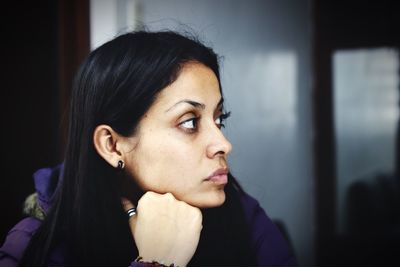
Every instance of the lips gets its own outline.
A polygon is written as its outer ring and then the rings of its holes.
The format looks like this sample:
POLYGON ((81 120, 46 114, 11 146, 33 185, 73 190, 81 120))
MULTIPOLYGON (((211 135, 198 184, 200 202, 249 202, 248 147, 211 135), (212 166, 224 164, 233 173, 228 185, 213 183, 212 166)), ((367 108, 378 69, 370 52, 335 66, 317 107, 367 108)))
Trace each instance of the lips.
POLYGON ((216 184, 226 184, 228 181, 228 175, 229 171, 228 168, 220 168, 214 172, 209 176, 206 179, 206 181, 208 181, 212 182, 216 184))

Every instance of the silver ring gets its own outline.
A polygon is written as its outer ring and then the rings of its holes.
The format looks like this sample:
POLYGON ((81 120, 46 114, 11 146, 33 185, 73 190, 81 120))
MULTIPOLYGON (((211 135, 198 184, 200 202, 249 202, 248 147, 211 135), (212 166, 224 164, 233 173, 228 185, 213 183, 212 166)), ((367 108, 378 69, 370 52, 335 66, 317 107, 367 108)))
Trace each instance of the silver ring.
POLYGON ((136 213, 136 208, 131 208, 126 211, 128 215, 129 218, 135 215, 136 213))

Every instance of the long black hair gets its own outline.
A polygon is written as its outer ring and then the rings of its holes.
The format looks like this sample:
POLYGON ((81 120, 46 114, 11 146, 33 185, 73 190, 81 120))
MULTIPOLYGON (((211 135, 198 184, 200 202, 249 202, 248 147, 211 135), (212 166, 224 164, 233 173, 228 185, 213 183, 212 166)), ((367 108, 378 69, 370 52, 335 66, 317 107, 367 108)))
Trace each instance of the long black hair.
MULTIPOLYGON (((95 128, 100 124, 107 124, 124 137, 134 134, 140 119, 153 103, 159 92, 176 80, 182 68, 187 62, 197 62, 203 64, 212 70, 220 82, 219 65, 219 57, 212 49, 204 45, 194 37, 170 31, 150 32, 144 30, 122 34, 91 52, 80 68, 75 78, 70 108, 68 140, 65 158, 62 184, 57 193, 57 198, 51 210, 30 242, 21 262, 21 266, 45 266, 53 250, 63 245, 67 263, 72 266, 127 266, 138 254, 131 234, 126 215, 120 204, 120 197, 124 195, 136 202, 143 193, 132 180, 117 171, 100 157, 94 147, 92 138, 95 128)), ((241 266, 245 265, 254 266, 252 262, 254 258, 250 249, 249 234, 240 203, 240 196, 243 192, 236 180, 230 175, 226 190, 226 201, 221 207, 203 210, 203 229, 197 251, 188 266, 241 266)))

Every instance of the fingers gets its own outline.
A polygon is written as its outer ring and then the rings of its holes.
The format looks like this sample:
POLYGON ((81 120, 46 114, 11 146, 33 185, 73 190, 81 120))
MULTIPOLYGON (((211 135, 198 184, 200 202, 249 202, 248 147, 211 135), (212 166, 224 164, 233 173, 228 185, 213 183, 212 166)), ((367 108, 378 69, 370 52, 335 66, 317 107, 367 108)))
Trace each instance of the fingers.
POLYGON ((135 208, 135 207, 127 198, 121 197, 121 203, 126 213, 129 209, 135 208))
POLYGON ((127 214, 128 219, 129 217, 129 222, 132 231, 135 229, 137 213, 136 208, 132 203, 132 202, 127 199, 128 198, 121 197, 121 203, 124 210, 127 214))
MULTIPOLYGON (((189 261, 192 257, 198 245, 202 227, 202 213, 199 209, 175 198, 172 193, 166 193, 162 194, 150 191, 147 191, 139 200, 137 206, 138 214, 128 221, 131 226, 135 223, 135 227, 131 227, 136 246, 140 255, 146 260, 161 260, 168 263, 173 262, 181 266, 186 266, 189 261)), ((124 204, 125 210, 132 206, 127 200, 124 204)))

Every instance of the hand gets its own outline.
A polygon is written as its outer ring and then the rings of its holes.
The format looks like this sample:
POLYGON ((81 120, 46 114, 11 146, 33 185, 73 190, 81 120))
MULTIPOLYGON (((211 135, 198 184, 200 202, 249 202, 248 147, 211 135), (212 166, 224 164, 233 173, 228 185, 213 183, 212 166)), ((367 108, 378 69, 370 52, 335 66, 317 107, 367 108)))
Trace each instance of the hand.
MULTIPOLYGON (((140 255, 145 262, 157 261, 162 262, 166 265, 173 263, 177 266, 183 267, 186 266, 195 253, 199 240, 202 227, 202 215, 199 209, 179 200, 175 199, 171 193, 161 194, 150 192, 146 192, 140 199, 136 208, 138 213, 129 219, 130 228, 140 255)), ((122 202, 125 211, 133 207, 132 203, 125 199, 122 202)))

